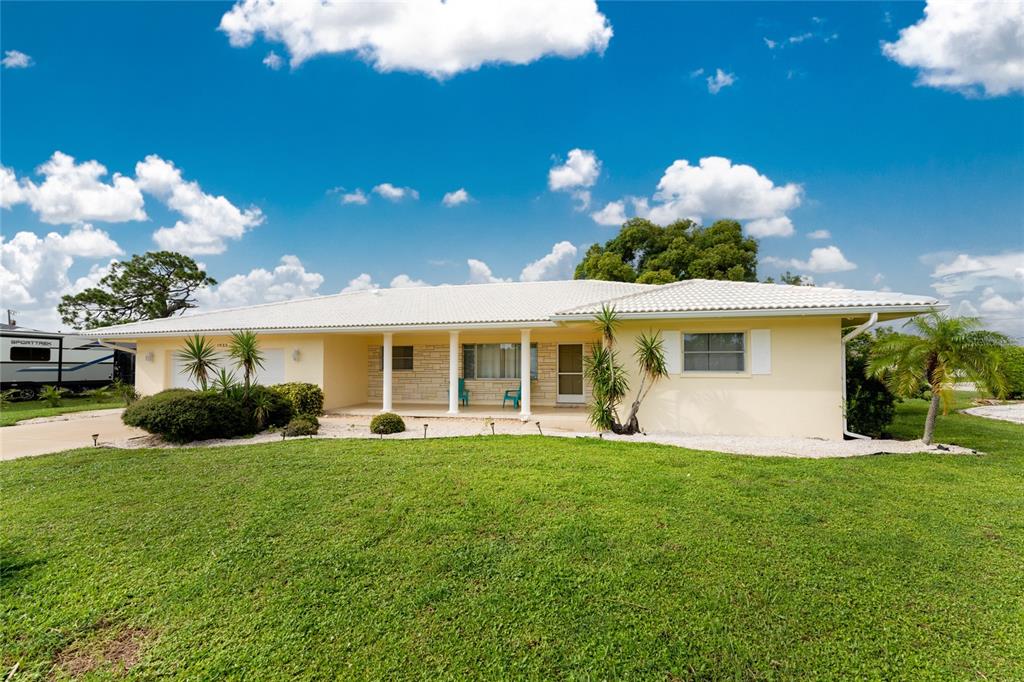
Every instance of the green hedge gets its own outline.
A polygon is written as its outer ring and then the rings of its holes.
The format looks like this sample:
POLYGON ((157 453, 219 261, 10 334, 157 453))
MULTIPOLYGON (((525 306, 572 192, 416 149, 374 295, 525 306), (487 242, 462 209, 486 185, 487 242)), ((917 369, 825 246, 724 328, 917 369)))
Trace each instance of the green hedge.
POLYGON ((1000 367, 1006 379, 1007 387, 1006 397, 1012 399, 1019 399, 1024 398, 1024 347, 1018 346, 1009 346, 1002 351, 1002 356, 1000 360, 1000 367))
POLYGON ((324 396, 320 387, 315 384, 295 382, 274 385, 270 388, 279 393, 290 403, 293 414, 318 416, 323 413, 324 396))
POLYGON ((866 372, 868 361, 878 336, 869 333, 856 337, 847 344, 846 364, 847 368, 846 390, 847 400, 846 409, 847 427, 850 431, 875 438, 882 437, 895 415, 895 407, 896 399, 881 380, 867 377, 866 372))
POLYGON ((386 412, 374 416, 370 424, 371 432, 375 434, 390 434, 404 432, 406 429, 404 422, 400 416, 394 413, 386 412))
POLYGON ((122 417, 125 424, 141 428, 151 433, 159 435, 171 442, 179 443, 216 438, 228 438, 253 432, 254 426, 251 416, 239 402, 218 393, 208 391, 204 392, 181 389, 172 389, 138 400, 127 408, 122 417))
POLYGON ((251 395, 248 402, 243 401, 243 405, 250 414, 253 421, 252 432, 259 431, 252 410, 263 398, 268 402, 269 414, 263 426, 268 427, 278 427, 286 425, 297 413, 286 396, 272 387, 267 387, 260 385, 255 385, 250 388, 251 395))

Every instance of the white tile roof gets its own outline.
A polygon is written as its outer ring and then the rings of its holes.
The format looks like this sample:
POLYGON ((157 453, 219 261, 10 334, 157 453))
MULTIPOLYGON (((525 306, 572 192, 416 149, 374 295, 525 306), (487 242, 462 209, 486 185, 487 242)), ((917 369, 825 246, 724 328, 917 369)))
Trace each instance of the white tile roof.
MULTIPOLYGON (((653 289, 629 294, 609 302, 621 316, 689 313, 759 311, 859 310, 876 308, 912 311, 943 306, 933 297, 887 292, 776 284, 693 279, 657 287, 653 289)), ((572 308, 567 307, 555 315, 556 319, 592 315, 600 310, 602 302, 592 302, 572 308)))
POLYGON ((243 329, 285 332, 292 330, 378 330, 431 327, 486 326, 500 327, 521 324, 540 324, 589 318, 607 301, 623 316, 699 316, 705 314, 752 314, 757 311, 798 311, 802 314, 856 312, 868 310, 918 312, 941 306, 935 298, 894 293, 739 282, 692 280, 660 286, 589 280, 439 286, 354 292, 192 314, 90 330, 84 334, 105 338, 121 338, 225 332, 243 329))
POLYGON ((125 337, 220 332, 244 329, 284 331, 324 328, 342 330, 460 325, 504 325, 516 323, 551 323, 552 315, 560 309, 608 299, 655 288, 655 286, 592 280, 570 280, 566 281, 526 282, 381 289, 346 293, 193 314, 90 330, 89 335, 104 337, 125 337))

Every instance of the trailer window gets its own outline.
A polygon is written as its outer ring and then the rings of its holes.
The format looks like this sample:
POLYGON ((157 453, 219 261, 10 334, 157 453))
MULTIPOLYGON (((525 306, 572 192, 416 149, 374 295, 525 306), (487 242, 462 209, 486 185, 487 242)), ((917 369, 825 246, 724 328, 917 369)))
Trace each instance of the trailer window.
POLYGON ((10 360, 15 361, 48 362, 50 359, 51 349, 47 348, 31 347, 12 346, 10 350, 10 360))

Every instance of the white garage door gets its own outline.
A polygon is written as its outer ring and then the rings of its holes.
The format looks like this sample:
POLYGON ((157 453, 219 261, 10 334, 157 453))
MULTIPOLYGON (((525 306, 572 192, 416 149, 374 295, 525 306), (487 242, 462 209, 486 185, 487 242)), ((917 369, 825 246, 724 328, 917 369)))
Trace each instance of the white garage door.
MULTIPOLYGON (((284 361, 284 349, 267 349, 263 351, 264 359, 262 369, 257 369, 255 381, 263 385, 271 385, 285 382, 284 361)), ((172 369, 171 386, 175 388, 188 388, 193 389, 197 387, 184 370, 185 363, 174 352, 171 365, 172 369)), ((235 366, 233 361, 225 355, 220 355, 216 362, 218 367, 226 367, 235 374, 237 380, 241 383, 242 373, 235 366)))

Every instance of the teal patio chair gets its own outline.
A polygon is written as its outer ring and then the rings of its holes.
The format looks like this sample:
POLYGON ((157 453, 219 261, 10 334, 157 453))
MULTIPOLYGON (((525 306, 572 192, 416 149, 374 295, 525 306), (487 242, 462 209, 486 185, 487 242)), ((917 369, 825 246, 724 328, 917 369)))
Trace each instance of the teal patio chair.
POLYGON ((519 408, 520 406, 522 394, 522 389, 521 385, 515 389, 508 389, 504 392, 502 407, 504 408, 506 403, 510 401, 512 402, 514 408, 519 408))
MULTIPOLYGON (((458 398, 461 405, 469 406, 470 394, 465 385, 465 379, 460 377, 458 384, 458 398)), ((446 392, 450 396, 450 390, 446 392)))

